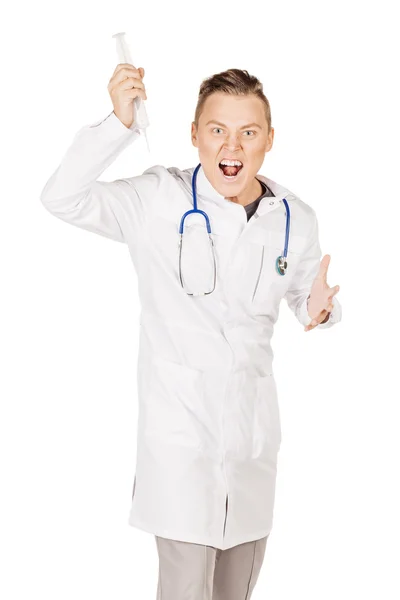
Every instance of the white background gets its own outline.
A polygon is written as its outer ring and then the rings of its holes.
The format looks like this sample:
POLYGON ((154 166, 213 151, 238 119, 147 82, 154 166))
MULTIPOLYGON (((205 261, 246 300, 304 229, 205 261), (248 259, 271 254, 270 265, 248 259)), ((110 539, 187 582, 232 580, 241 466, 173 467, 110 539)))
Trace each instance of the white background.
POLYGON ((112 34, 125 30, 136 66, 145 67, 151 156, 142 137, 127 149, 100 178, 106 180, 136 175, 155 163, 186 168, 197 164, 197 151, 190 142, 190 128, 201 80, 233 66, 260 77, 271 106, 275 140, 260 172, 290 189, 317 211, 322 252, 331 254, 328 283, 339 286, 344 320, 330 330, 305 332, 283 301, 272 344, 283 431, 279 464, 274 525, 253 600, 352 600, 356 598, 394 600, 400 598, 399 388, 398 382, 399 296, 398 222, 399 218, 399 153, 398 30, 394 14, 395 2, 233 2, 87 2, 74 2, 21 2, 4 12, 1 26, 1 147, 2 151, 1 254, 1 411, 0 420, 1 490, 0 535, 1 565, 0 596, 6 600, 155 599, 158 571, 156 545, 152 535, 129 527, 128 521, 136 455, 136 369, 139 310, 134 269, 126 246, 69 225, 51 216, 41 205, 39 195, 79 128, 107 116, 113 108, 106 87, 118 61, 112 34))

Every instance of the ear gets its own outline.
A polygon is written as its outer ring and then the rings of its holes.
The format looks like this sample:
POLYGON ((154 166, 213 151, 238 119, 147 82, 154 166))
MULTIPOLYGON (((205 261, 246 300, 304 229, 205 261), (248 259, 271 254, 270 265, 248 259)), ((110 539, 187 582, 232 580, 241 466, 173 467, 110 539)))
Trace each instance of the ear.
POLYGON ((192 122, 191 127, 191 137, 193 146, 198 147, 197 132, 197 130, 195 122, 192 122))
POLYGON ((268 135, 265 151, 266 153, 270 151, 273 145, 274 135, 274 129, 272 126, 268 135))

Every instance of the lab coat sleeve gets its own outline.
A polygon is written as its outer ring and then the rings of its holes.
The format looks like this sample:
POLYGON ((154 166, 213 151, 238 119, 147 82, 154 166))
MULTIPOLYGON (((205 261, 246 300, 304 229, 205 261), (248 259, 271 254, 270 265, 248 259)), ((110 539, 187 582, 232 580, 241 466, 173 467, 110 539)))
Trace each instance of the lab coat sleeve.
POLYGON ((140 199, 133 186, 125 179, 120 179, 110 182, 98 181, 99 176, 117 157, 121 152, 140 136, 140 131, 134 123, 129 129, 120 121, 113 111, 104 119, 82 128, 78 131, 56 170, 47 182, 40 196, 41 202, 50 213, 68 223, 120 242, 126 242, 128 229, 140 225, 143 218, 143 207, 140 199))
MULTIPOLYGON (((308 316, 307 305, 308 297, 310 293, 313 282, 319 270, 322 254, 319 242, 319 234, 317 218, 314 211, 310 235, 305 249, 301 257, 289 287, 285 294, 285 298, 289 307, 293 312, 300 323, 304 326, 308 325, 312 319, 308 316)), ((342 319, 342 307, 335 294, 332 299, 333 307, 327 322, 319 324, 315 329, 326 329, 331 327, 342 319)))

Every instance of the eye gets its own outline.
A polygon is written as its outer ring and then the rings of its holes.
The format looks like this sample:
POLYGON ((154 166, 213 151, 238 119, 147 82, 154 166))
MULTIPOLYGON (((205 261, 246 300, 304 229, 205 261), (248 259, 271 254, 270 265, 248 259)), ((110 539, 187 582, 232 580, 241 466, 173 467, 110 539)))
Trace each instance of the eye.
POLYGON ((213 130, 213 131, 218 130, 222 131, 222 129, 218 127, 215 127, 213 130))
MULTIPOLYGON (((251 133, 253 137, 254 134, 255 135, 256 132, 253 130, 246 130, 245 133, 251 133)), ((245 136, 248 137, 252 137, 250 136, 245 136)))

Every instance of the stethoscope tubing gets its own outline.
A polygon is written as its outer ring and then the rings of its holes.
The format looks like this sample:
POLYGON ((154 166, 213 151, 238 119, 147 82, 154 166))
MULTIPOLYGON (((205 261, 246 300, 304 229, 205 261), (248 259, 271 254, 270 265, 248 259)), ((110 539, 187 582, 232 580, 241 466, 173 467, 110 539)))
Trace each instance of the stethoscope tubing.
MULTIPOLYGON (((208 235, 212 233, 209 218, 206 212, 198 209, 197 204, 197 195, 196 188, 197 174, 201 166, 201 163, 199 163, 193 172, 192 181, 193 209, 185 212, 181 219, 179 229, 179 233, 182 237, 184 226, 184 222, 187 216, 194 213, 201 214, 205 218, 208 235)), ((283 202, 286 209, 286 219, 285 238, 285 242, 283 256, 277 257, 277 263, 280 258, 288 259, 287 258, 290 229, 290 211, 288 203, 284 197, 283 202)), ((282 275, 286 274, 277 268, 278 273, 282 275)))

